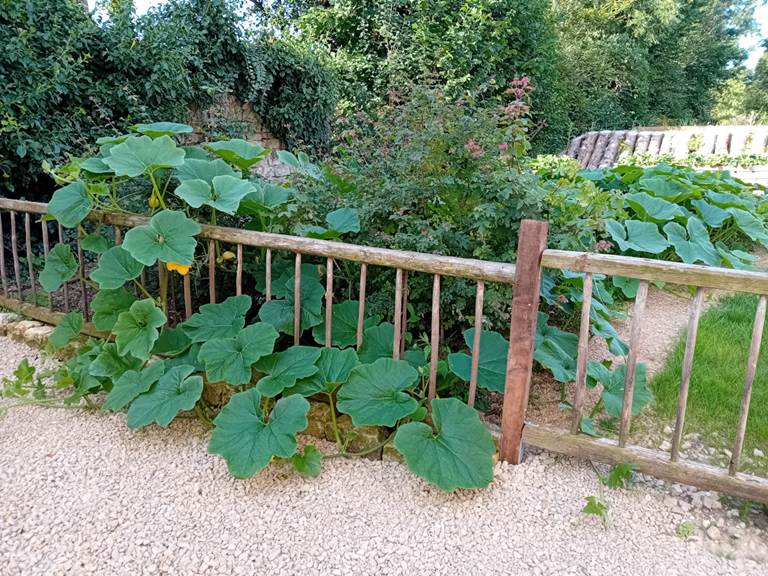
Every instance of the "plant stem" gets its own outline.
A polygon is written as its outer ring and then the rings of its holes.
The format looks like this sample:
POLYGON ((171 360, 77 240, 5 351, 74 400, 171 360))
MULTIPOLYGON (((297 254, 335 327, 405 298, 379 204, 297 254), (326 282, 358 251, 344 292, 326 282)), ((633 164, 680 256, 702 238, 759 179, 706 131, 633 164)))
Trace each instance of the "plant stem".
POLYGON ((155 300, 155 299, 146 289, 140 282, 135 279, 133 279, 134 284, 138 287, 145 296, 150 299, 155 300))
POLYGON ((206 415, 201 406, 200 403, 196 403, 194 408, 197 419, 208 429, 213 429, 213 424, 209 417, 206 415))
POLYGON ((342 444, 338 427, 337 420, 335 412, 335 406, 332 393, 327 393, 329 400, 331 419, 332 426, 335 438, 337 445, 342 452, 345 453, 342 444))

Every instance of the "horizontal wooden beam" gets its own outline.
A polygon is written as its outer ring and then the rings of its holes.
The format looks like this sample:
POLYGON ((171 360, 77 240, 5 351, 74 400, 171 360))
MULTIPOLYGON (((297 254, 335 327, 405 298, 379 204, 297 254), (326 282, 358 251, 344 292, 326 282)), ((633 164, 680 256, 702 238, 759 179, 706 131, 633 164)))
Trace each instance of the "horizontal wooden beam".
POLYGON ((741 292, 768 294, 768 273, 688 264, 643 258, 614 255, 551 250, 545 250, 542 259, 542 266, 552 269, 565 269, 577 272, 587 272, 626 277, 650 281, 659 281, 676 284, 741 292))
MULTIPOLYGON (((29 303, 21 302, 17 299, 7 297, 0 295, 0 306, 18 314, 52 325, 57 325, 65 315, 65 313, 52 311, 47 308, 42 307, 29 303)), ((82 328, 81 333, 98 338, 107 339, 110 335, 107 333, 97 330, 91 322, 86 322, 82 328)))
MULTIPOLYGON (((357 262, 426 273, 511 284, 514 280, 515 267, 513 263, 495 262, 365 246, 347 243, 223 227, 203 225, 200 238, 221 241, 248 246, 260 247, 357 262)), ((147 222, 149 218, 128 214, 93 211, 88 216, 89 220, 126 227, 138 226, 147 222)), ((0 209, 41 214, 47 213, 47 204, 0 198, 0 209)))
POLYGON ((567 431, 526 423, 523 433, 523 439, 526 444, 574 457, 597 461, 611 464, 630 463, 636 464, 639 472, 646 473, 658 478, 689 485, 706 490, 712 490, 768 504, 768 479, 744 474, 729 476, 726 469, 684 460, 670 461, 670 456, 665 452, 634 446, 619 447, 614 440, 593 438, 579 434, 572 434, 567 431))

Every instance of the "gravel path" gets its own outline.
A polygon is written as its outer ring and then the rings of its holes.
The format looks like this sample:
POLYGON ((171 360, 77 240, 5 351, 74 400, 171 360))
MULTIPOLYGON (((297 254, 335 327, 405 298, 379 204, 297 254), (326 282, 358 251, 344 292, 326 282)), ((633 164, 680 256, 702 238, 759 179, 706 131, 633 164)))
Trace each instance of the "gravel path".
MULTIPOLYGON (((14 408, 0 422, 0 573, 4 576, 110 575, 166 575, 299 574, 364 575, 607 574, 641 576, 709 574, 766 575, 766 566, 747 560, 728 560, 707 552, 702 541, 684 541, 673 534, 683 519, 661 494, 644 487, 606 491, 610 520, 607 528, 580 513, 586 496, 599 493, 596 477, 588 465, 540 453, 520 467, 497 466, 493 485, 487 491, 467 491, 448 495, 409 474, 400 463, 329 460, 320 478, 306 481, 277 464, 247 482, 229 478, 223 460, 206 455, 207 433, 193 420, 177 420, 167 431, 155 427, 131 432, 125 425, 124 416, 69 410, 14 408)), ((10 374, 20 356, 37 357, 37 351, 0 337, 4 357, 14 359, 0 367, 0 376, 10 374)))

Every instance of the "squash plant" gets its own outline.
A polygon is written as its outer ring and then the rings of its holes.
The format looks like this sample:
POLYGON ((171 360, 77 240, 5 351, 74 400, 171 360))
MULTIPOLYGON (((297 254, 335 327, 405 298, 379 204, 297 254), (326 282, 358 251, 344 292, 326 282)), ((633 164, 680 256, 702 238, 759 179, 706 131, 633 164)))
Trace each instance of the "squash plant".
MULTIPOLYGON (((187 274, 197 265, 199 219, 215 223, 221 215, 250 217, 253 227, 265 230, 276 208, 290 201, 291 190, 251 177, 251 168, 270 151, 239 139, 183 148, 176 138, 192 131, 188 125, 163 122, 136 125, 133 133, 99 140, 99 155, 79 160, 55 174, 61 185, 49 203, 49 217, 76 231, 99 261, 84 281, 98 291, 92 303, 94 327, 108 334, 105 340, 89 340, 59 375, 59 385, 72 387, 70 403, 90 402, 96 392, 107 395, 101 409, 126 412, 129 427, 167 426, 182 412, 192 412, 212 429, 208 451, 223 457, 232 475, 243 479, 253 475, 276 459, 288 459, 299 473, 315 477, 320 471, 322 455, 311 445, 298 454, 296 435, 308 427, 309 396, 322 395, 330 405, 331 423, 341 456, 352 456, 342 439, 335 413, 347 414, 355 426, 385 426, 390 432, 387 440, 401 453, 412 471, 445 490, 485 487, 492 481, 494 442, 475 410, 455 398, 437 398, 427 411, 425 375, 407 361, 390 359, 393 326, 368 317, 360 353, 353 348, 358 306, 353 300, 334 305, 331 348, 309 345, 285 346, 293 329, 294 277, 288 270, 274 281, 274 298, 255 309, 251 295, 234 296, 216 304, 206 304, 184 322, 170 326, 166 286, 159 286, 159 296, 141 281, 143 270, 160 265, 170 273, 187 274), (116 246, 98 230, 87 234, 84 220, 93 209, 128 212, 122 186, 132 181, 131 191, 141 190, 150 221, 126 231, 122 244, 116 246), (203 398, 204 383, 226 382, 236 392, 216 416, 203 398)), ((316 329, 323 321, 322 288, 310 266, 302 281, 301 314, 302 342, 324 343, 324 331, 316 329)), ((40 279, 46 291, 55 291, 78 274, 78 265, 68 243, 52 247, 40 279)), ((321 238, 334 238, 360 229, 356 212, 344 209, 328 214, 325 227, 308 227, 303 233, 321 238)), ((77 311, 66 314, 49 342, 56 347, 64 346, 81 332, 85 318, 77 311)), ((283 152, 280 157, 299 170, 306 170, 307 160, 283 152)))

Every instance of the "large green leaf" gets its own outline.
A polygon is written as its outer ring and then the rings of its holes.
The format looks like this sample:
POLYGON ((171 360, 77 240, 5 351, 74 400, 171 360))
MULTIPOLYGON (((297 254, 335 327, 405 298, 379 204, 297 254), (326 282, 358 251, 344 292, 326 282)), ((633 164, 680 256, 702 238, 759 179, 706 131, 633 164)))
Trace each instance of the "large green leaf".
POLYGON ((285 395, 296 394, 308 396, 321 392, 330 392, 348 380, 351 370, 360 364, 357 354, 354 349, 341 350, 337 348, 323 348, 316 364, 318 370, 315 374, 297 381, 295 385, 282 391, 285 395))
POLYGON ((118 316, 123 312, 127 311, 136 300, 133 294, 123 287, 115 289, 103 289, 98 291, 91 304, 93 315, 92 319, 95 327, 99 330, 107 332, 111 331, 117 321, 118 316))
POLYGON ((78 311, 73 311, 63 316, 50 336, 47 341, 55 348, 61 348, 66 345, 72 340, 77 337, 82 329, 84 322, 84 318, 82 312, 78 311))
POLYGON ((415 412, 419 406, 418 401, 405 391, 418 384, 419 374, 407 361, 382 358, 373 363, 358 366, 351 371, 348 381, 337 392, 337 407, 340 412, 350 415, 355 426, 376 425, 392 427, 401 419, 415 412))
POLYGON ((279 335, 271 325, 261 322, 249 326, 243 329, 233 338, 220 338, 209 340, 202 345, 198 357, 205 365, 208 380, 212 382, 223 381, 233 385, 248 384, 251 380, 251 366, 261 358, 272 353, 275 342, 279 335))
POLYGON ((153 265, 158 259, 164 262, 171 262, 189 266, 193 263, 196 241, 194 236, 200 233, 201 229, 199 224, 185 216, 184 212, 164 210, 153 216, 149 224, 135 227, 126 233, 122 247, 129 252, 133 258, 145 265, 153 265))
POLYGON ((668 222, 664 227, 664 231, 677 254, 683 262, 688 263, 700 262, 717 267, 721 260, 714 245, 710 242, 709 233, 703 223, 697 217, 690 217, 686 229, 676 222, 668 222))
POLYGON ((538 316, 537 329, 535 344, 534 359, 551 372, 555 379, 560 382, 569 382, 575 379, 578 336, 548 324, 549 316, 541 311, 538 316))
POLYGON ((48 204, 48 213, 54 217, 62 226, 69 228, 74 228, 89 214, 92 209, 92 203, 87 193, 86 185, 82 181, 77 181, 56 190, 52 196, 48 204))
POLYGON ((127 423, 130 428, 137 428, 146 426, 153 422, 162 427, 167 427, 181 410, 192 410, 202 394, 203 388, 203 377, 190 375, 194 372, 194 366, 182 365, 168 369, 152 387, 145 393, 137 397, 132 403, 128 412, 127 423))
POLYGON ((103 161, 103 158, 93 157, 86 159, 80 163, 80 168, 94 176, 96 176, 113 173, 112 169, 103 161))
POLYGON ((271 212, 277 207, 287 203, 294 192, 293 189, 267 182, 256 182, 254 185, 255 191, 250 193, 242 199, 237 213, 245 214, 256 215, 271 212))
POLYGON ((148 391, 152 385, 156 383, 165 372, 165 365, 163 361, 157 361, 151 363, 141 370, 129 370, 122 374, 114 383, 113 387, 102 406, 102 410, 110 410, 115 411, 123 409, 131 402, 140 395, 148 391))
MULTIPOLYGON (((503 393, 505 388, 505 381, 508 350, 509 344, 502 335, 491 331, 482 331, 480 337, 480 354, 478 366, 478 385, 488 390, 503 393)), ((463 380, 469 382, 471 373, 471 354, 462 353, 450 353, 448 360, 451 371, 463 380)), ((464 339, 470 351, 473 352, 474 328, 464 331, 464 339)))
POLYGON ((679 205, 660 198, 654 197, 644 192, 637 192, 639 193, 626 194, 624 198, 629 205, 642 220, 647 220, 664 223, 677 218, 684 218, 688 216, 688 212, 679 205))
POLYGON ((176 356, 186 351, 192 344, 191 340, 182 329, 181 327, 177 327, 171 328, 167 326, 162 328, 159 338, 155 343, 152 350, 152 355, 171 356, 176 356))
POLYGON ((88 234, 81 239, 81 245, 84 250, 100 254, 102 254, 110 248, 110 242, 104 235, 92 233, 93 234, 88 234))
POLYGON ((39 280, 43 288, 49 293, 58 289, 65 283, 74 277, 78 270, 78 264, 69 246, 61 243, 55 245, 50 251, 46 260, 44 268, 40 274, 39 280))
POLYGON ((105 157, 104 161, 114 172, 118 176, 138 177, 144 174, 148 174, 160 168, 174 168, 180 166, 184 163, 185 151, 177 146, 168 135, 154 139, 148 136, 131 136, 121 143, 114 146, 109 150, 109 156, 105 157))
POLYGON ((416 474, 435 484, 443 490, 451 491, 457 488, 482 488, 488 486, 493 478, 493 458, 495 447, 490 433, 480 420, 476 411, 455 398, 432 400, 432 416, 436 433, 427 424, 419 422, 407 423, 399 428, 394 439, 395 448, 403 455, 409 468, 416 474))
POLYGON ((745 210, 737 208, 729 208, 728 212, 733 215, 735 221, 738 228, 751 239, 762 244, 764 247, 768 248, 768 231, 766 231, 763 221, 745 210))
POLYGON ((270 397, 274 397, 281 393, 287 388, 293 387, 299 379, 308 377, 316 373, 319 369, 314 365, 321 353, 321 349, 307 346, 294 346, 284 351, 267 356, 258 361, 255 366, 257 370, 265 374, 257 383, 257 388, 260 394, 270 397))
POLYGON ((115 343, 108 342, 103 345, 101 351, 92 363, 89 370, 91 375, 111 380, 115 380, 128 370, 136 370, 143 364, 142 360, 129 356, 121 356, 115 343))
POLYGON ((701 195, 692 185, 670 177, 665 175, 659 176, 644 176, 638 180, 638 185, 639 189, 647 192, 651 195, 660 198, 676 203, 679 203, 690 198, 696 198, 701 195))
POLYGON ((204 342, 217 338, 234 338, 245 325, 245 317, 252 304, 251 297, 247 295, 231 296, 219 304, 206 304, 200 307, 200 311, 194 314, 180 326, 193 342, 204 342))
POLYGON ((751 210, 754 206, 753 202, 737 195, 728 193, 723 193, 710 190, 706 192, 706 197, 710 203, 724 209, 731 208, 736 208, 746 210, 751 210))
POLYGON ((393 353, 394 325, 385 322, 377 326, 373 326, 364 330, 363 340, 358 352, 361 363, 371 363, 380 358, 391 358, 393 353))
MULTIPOLYGON (((270 323, 280 332, 291 335, 294 333, 294 319, 295 291, 294 276, 292 275, 284 282, 285 299, 274 299, 264 303, 258 312, 260 320, 270 323)), ((317 325, 323 321, 322 311, 322 303, 325 289, 315 275, 302 276, 300 309, 301 315, 301 327, 302 331, 317 325)))
POLYGON ((623 252, 631 250, 633 251, 654 254, 658 254, 664 251, 669 245, 668 240, 660 234, 658 227, 655 223, 638 221, 639 220, 627 220, 623 224, 614 220, 606 220, 606 229, 616 243, 623 252))
POLYGON ((352 208, 340 208, 326 215, 326 222, 329 228, 341 234, 348 233, 355 233, 360 231, 360 225, 359 214, 357 210, 352 208))
MULTIPOLYGON (((622 364, 613 371, 600 363, 590 361, 588 365, 588 385, 593 388, 598 382, 603 386, 601 397, 608 415, 614 417, 620 417, 623 405, 626 374, 626 365, 622 364)), ((635 369, 633 395, 632 415, 635 416, 652 400, 652 396, 647 387, 647 366, 643 363, 637 363, 635 369)))
POLYGON ((725 210, 715 205, 709 203, 703 199, 697 199, 690 202, 706 225, 712 227, 721 227, 725 221, 731 218, 731 214, 725 210))
POLYGON ((193 132, 192 126, 186 124, 171 122, 156 122, 152 123, 144 123, 138 124, 133 127, 139 133, 155 138, 166 136, 174 136, 184 134, 189 134, 193 132))
POLYGON ((257 144, 250 143, 241 139, 233 139, 223 141, 207 143, 206 147, 231 164, 238 167, 243 171, 248 171, 252 165, 256 164, 268 155, 272 151, 257 144))
POLYGON ((243 198, 254 191, 254 187, 249 181, 229 175, 214 176, 211 184, 203 180, 185 180, 173 192, 193 208, 200 208, 203 204, 225 213, 232 215, 236 212, 243 198))
POLYGON ((114 289, 122 287, 127 281, 138 277, 144 268, 143 264, 135 259, 130 253, 121 246, 115 246, 106 251, 100 258, 97 268, 91 274, 91 278, 103 289, 114 289))
MULTIPOLYGON (((356 300, 348 300, 332 306, 332 322, 331 345, 343 348, 355 345, 357 340, 357 326, 359 315, 359 302, 356 300)), ((323 322, 313 328, 313 336, 316 342, 322 345, 325 345, 325 323, 323 322)), ((364 330, 376 325, 379 321, 379 317, 369 317, 364 319, 364 330)))
POLYGON ((224 161, 220 159, 211 160, 203 159, 185 158, 184 163, 176 169, 175 176, 182 182, 190 180, 202 180, 212 186, 213 180, 216 176, 230 176, 235 177, 239 175, 224 161))
POLYGON ((234 395, 214 421, 215 428, 209 440, 208 453, 221 455, 227 463, 230 474, 238 478, 248 478, 267 466, 273 457, 289 458, 296 452, 296 434, 306 428, 308 424, 307 416, 310 406, 308 401, 301 396, 293 395, 278 400, 266 421, 261 406, 262 397, 257 389, 253 388, 234 395))
POLYGON ((112 330, 115 336, 115 340, 119 354, 124 355, 129 354, 137 358, 144 360, 148 359, 154 344, 159 335, 158 328, 165 324, 166 316, 156 305, 152 299, 145 299, 134 302, 127 311, 120 314, 112 330))

